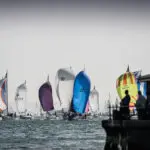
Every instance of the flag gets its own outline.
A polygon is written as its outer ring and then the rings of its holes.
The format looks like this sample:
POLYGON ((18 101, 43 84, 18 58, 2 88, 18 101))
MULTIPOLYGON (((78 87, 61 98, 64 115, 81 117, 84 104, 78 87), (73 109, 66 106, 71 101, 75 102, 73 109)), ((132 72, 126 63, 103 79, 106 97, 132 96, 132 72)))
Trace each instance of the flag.
POLYGON ((145 82, 139 82, 138 80, 141 75, 141 71, 142 73, 141 69, 140 71, 137 71, 133 72, 134 75, 137 83, 138 91, 141 91, 142 95, 146 97, 147 95, 146 96, 147 87, 147 83, 145 82))
POLYGON ((132 73, 134 74, 136 80, 138 80, 141 75, 141 71, 142 73, 141 69, 140 71, 136 71, 132 73))

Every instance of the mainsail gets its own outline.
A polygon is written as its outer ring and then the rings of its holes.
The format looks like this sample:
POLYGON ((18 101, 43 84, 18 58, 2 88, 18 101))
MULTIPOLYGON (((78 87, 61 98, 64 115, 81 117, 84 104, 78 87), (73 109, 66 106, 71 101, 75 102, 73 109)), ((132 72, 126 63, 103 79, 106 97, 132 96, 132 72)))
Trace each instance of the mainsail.
POLYGON ((2 112, 6 110, 8 106, 7 93, 8 95, 7 84, 7 72, 5 78, 1 79, 0 82, 0 112, 2 112))
POLYGON ((99 112, 99 92, 96 90, 95 85, 94 87, 90 94, 89 101, 90 108, 90 112, 97 113, 99 112))
POLYGON ((86 106, 89 98, 91 83, 89 78, 84 71, 80 71, 82 72, 79 72, 75 79, 73 93, 72 106, 72 110, 78 113, 83 114, 85 111, 86 106))
POLYGON ((25 82, 18 86, 16 92, 15 99, 17 110, 20 115, 25 115, 27 110, 26 109, 27 94, 27 90, 26 81, 25 82))
POLYGON ((52 88, 50 83, 49 80, 43 84, 39 89, 39 97, 40 103, 43 109, 43 111, 47 111, 46 112, 50 111, 54 109, 53 103, 52 88))
POLYGON ((73 87, 75 76, 73 71, 71 67, 69 68, 62 68, 58 70, 56 76, 55 80, 56 92, 58 98, 60 102, 61 106, 64 111, 69 111, 71 103, 73 92, 73 87))

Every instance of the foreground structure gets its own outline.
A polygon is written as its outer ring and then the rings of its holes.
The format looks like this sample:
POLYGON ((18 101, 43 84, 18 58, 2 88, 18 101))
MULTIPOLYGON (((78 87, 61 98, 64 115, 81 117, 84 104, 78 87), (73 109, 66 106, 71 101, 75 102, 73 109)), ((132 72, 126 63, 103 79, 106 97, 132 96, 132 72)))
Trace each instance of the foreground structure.
MULTIPOLYGON (((103 120, 102 122, 102 126, 105 130, 107 135, 106 139, 105 150, 135 150, 133 149, 140 150, 150 150, 150 141, 149 143, 150 135, 150 120, 138 120, 138 118, 131 116, 130 120, 122 120, 119 113, 120 113, 117 109, 117 108, 112 111, 111 110, 111 106, 109 109, 109 115, 110 115, 108 120, 103 120)), ((149 100, 150 94, 150 75, 144 75, 146 76, 142 76, 139 78, 139 82, 145 82, 147 87, 146 95, 148 100, 149 100)))

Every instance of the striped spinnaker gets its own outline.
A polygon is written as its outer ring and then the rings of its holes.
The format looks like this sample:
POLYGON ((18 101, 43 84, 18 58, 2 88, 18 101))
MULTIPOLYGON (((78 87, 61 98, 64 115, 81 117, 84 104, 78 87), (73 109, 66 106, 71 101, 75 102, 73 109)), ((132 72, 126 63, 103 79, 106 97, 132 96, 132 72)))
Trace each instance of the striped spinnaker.
POLYGON ((117 91, 120 98, 120 99, 124 99, 123 98, 125 95, 125 90, 128 90, 131 98, 130 103, 130 107, 133 107, 135 104, 137 99, 138 93, 138 89, 136 81, 135 76, 132 72, 127 72, 123 74, 117 79, 116 85, 117 91))

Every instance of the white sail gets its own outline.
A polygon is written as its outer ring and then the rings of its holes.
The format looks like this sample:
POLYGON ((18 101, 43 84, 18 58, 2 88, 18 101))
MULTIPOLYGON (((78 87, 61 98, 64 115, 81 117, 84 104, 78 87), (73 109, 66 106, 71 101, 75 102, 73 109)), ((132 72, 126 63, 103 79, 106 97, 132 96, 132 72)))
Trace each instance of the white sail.
POLYGON ((8 77, 7 73, 8 75, 7 71, 5 77, 0 80, 0 114, 2 111, 2 113, 5 117, 8 113, 8 77))
POLYGON ((94 88, 96 87, 94 87, 90 94, 89 101, 90 108, 89 106, 90 112, 96 113, 99 113, 99 92, 94 88))
POLYGON ((71 70, 71 66, 70 68, 62 68, 58 70, 56 76, 55 80, 56 88, 56 93, 61 104, 61 106, 64 111, 68 111, 70 108, 70 106, 72 98, 73 92, 73 88, 75 76, 75 73, 74 75, 72 68, 71 70))
POLYGON ((4 112, 7 108, 7 103, 6 94, 7 90, 6 92, 5 87, 7 80, 6 82, 6 78, 2 79, 0 81, 0 112, 4 112))
POLYGON ((26 97, 27 99, 26 95, 27 97, 27 93, 26 80, 24 83, 17 87, 15 99, 16 103, 17 110, 20 115, 25 115, 26 113, 26 97))

